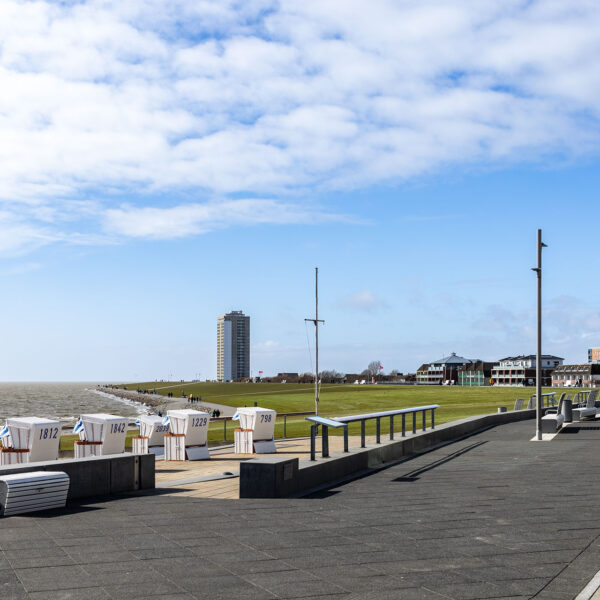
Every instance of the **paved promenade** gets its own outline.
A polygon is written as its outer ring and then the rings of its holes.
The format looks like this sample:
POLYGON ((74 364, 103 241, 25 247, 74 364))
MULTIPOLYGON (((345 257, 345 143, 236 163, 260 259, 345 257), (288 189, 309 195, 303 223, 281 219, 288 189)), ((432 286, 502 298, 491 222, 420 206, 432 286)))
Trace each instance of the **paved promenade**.
POLYGON ((34 516, 13 517, 0 521, 0 598, 5 599, 84 600, 153 597, 168 600, 306 598, 314 600, 383 600, 503 598, 573 599, 600 568, 600 524, 596 517, 600 488, 600 430, 582 429, 558 435, 553 441, 532 443, 533 421, 497 427, 309 498, 286 500, 234 500, 185 497, 162 492, 93 503, 34 516))
MULTIPOLYGON (((231 448, 210 450, 211 459, 204 461, 166 462, 162 459, 156 461, 156 486, 163 488, 165 493, 170 493, 181 497, 239 499, 239 471, 241 462, 254 459, 258 455, 236 455, 231 448), (235 477, 227 478, 218 478, 225 473, 231 473, 235 477)), ((277 456, 296 457, 302 462, 310 461, 310 438, 290 439, 276 441, 277 456)), ((330 452, 343 451, 343 436, 330 436, 330 452)), ((349 448, 360 448, 360 436, 349 436, 349 448)), ((375 436, 366 436, 366 445, 375 444, 375 436)), ((319 457, 321 452, 320 436, 317 443, 319 457)), ((275 454, 263 454, 262 457, 269 456, 275 456, 275 454)), ((413 435, 408 432, 407 437, 413 435)))

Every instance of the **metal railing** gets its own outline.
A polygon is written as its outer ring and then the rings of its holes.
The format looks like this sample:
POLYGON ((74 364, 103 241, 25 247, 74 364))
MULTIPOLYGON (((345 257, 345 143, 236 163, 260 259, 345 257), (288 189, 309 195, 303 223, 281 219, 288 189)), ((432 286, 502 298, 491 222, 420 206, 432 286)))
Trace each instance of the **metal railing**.
POLYGON ((348 424, 333 420, 317 416, 305 417, 305 420, 313 423, 311 426, 311 448, 310 453, 312 461, 316 460, 316 437, 319 424, 322 428, 322 457, 325 458, 329 457, 329 427, 337 428, 344 427, 344 452, 348 452, 348 424))
MULTIPOLYGON (((541 393, 542 403, 542 408, 547 408, 556 406, 557 402, 556 397, 556 392, 552 392, 548 393, 541 393)), ((527 407, 527 409, 531 410, 536 408, 536 394, 530 395, 530 398, 527 407)))
POLYGON ((585 404, 587 403, 587 400, 591 392, 591 390, 586 390, 588 391, 580 391, 573 395, 573 406, 585 404))
POLYGON ((283 417, 284 421, 284 426, 283 439, 286 439, 287 435, 287 417, 291 417, 311 415, 315 415, 315 411, 310 411, 306 412, 296 412, 290 413, 278 414, 277 417, 283 417))
POLYGON ((322 456, 325 458, 329 456, 329 427, 339 427, 344 426, 344 452, 348 452, 348 424, 354 422, 361 422, 361 448, 366 448, 366 420, 376 419, 376 444, 381 443, 381 418, 390 418, 389 432, 390 440, 394 440, 394 417, 399 414, 402 418, 401 436, 406 437, 406 416, 412 414, 412 433, 416 434, 417 424, 417 414, 422 412, 422 430, 426 432, 426 420, 427 412, 431 411, 431 429, 435 429, 435 417, 434 412, 440 405, 432 405, 357 415, 353 415, 329 419, 321 417, 306 417, 307 421, 314 423, 311 427, 311 460, 316 460, 316 438, 318 426, 322 426, 322 456))
POLYGON ((372 419, 376 419, 376 443, 381 443, 381 418, 390 417, 390 425, 389 429, 390 435, 390 440, 394 440, 394 417, 401 414, 402 420, 401 436, 405 438, 406 432, 406 416, 412 413, 412 433, 416 434, 416 427, 417 413, 422 412, 422 430, 426 431, 426 417, 427 411, 431 411, 431 428, 435 429, 435 417, 434 412, 440 405, 432 405, 373 413, 334 418, 335 421, 346 423, 356 422, 360 421, 361 425, 361 446, 363 449, 366 445, 365 439, 366 437, 366 421, 372 419))

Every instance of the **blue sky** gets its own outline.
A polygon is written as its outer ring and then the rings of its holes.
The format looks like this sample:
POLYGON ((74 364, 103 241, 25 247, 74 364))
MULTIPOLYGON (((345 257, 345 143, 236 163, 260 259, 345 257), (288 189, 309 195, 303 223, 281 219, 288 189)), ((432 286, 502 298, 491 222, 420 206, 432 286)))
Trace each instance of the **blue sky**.
POLYGON ((506 0, 502 2, 317 2, 116 2, 100 0, 84 2, 4 2, 0 8, 0 241, 1 310, 4 317, 0 380, 119 380, 215 377, 216 316, 236 308, 251 316, 253 372, 310 371, 313 333, 303 322, 313 311, 314 266, 320 269, 322 367, 355 373, 374 360, 406 372, 451 352, 489 360, 535 349, 535 237, 538 226, 544 230, 545 351, 585 363, 588 347, 600 344, 599 284, 593 267, 598 215, 600 73, 598 67, 600 8, 585 0, 567 3, 506 0))

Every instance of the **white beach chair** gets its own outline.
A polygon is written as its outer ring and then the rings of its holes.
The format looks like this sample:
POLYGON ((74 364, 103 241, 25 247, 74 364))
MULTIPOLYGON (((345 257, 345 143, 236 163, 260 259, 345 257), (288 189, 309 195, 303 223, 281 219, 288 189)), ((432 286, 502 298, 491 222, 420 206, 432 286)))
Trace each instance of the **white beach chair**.
POLYGON ((276 453, 276 447, 274 441, 274 428, 277 414, 275 410, 258 407, 246 407, 242 408, 238 408, 236 414, 233 419, 239 418, 240 424, 240 428, 236 430, 234 435, 235 445, 235 452, 244 454, 253 453, 276 453))
POLYGON ((156 415, 141 415, 136 422, 139 426, 140 430, 139 435, 132 438, 133 452, 137 454, 146 454, 151 453, 160 456, 164 456, 164 436, 169 430, 169 424, 163 424, 164 418, 156 415))
POLYGON ((124 453, 128 422, 126 417, 100 413, 81 415, 78 423, 74 429, 74 433, 79 433, 79 440, 74 443, 75 458, 79 458, 124 453))
POLYGON ((0 464, 5 465, 57 460, 58 458, 61 428, 60 421, 36 417, 7 418, 6 425, 9 435, 4 439, 9 443, 5 446, 3 445, 0 464))
POLYGON ((210 458, 207 443, 208 430, 210 417, 208 413, 189 409, 169 410, 165 420, 169 426, 169 432, 164 434, 165 460, 201 460, 210 458))

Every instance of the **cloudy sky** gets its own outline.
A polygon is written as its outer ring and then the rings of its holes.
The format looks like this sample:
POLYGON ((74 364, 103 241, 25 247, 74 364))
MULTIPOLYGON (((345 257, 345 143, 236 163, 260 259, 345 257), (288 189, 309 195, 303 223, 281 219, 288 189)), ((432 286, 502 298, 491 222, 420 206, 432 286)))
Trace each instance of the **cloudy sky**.
POLYGON ((121 380, 216 376, 216 317, 235 308, 252 316, 252 371, 310 371, 313 333, 303 322, 313 311, 314 266, 320 266, 322 329, 321 366, 346 372, 361 371, 372 360, 406 372, 450 352, 489 360, 535 350, 535 237, 538 226, 545 231, 545 351, 585 363, 589 346, 600 345, 599 277, 595 259, 600 211, 598 204, 600 120, 600 5, 594 0, 370 0, 245 0, 0 1, 0 263, 2 326, 1 380, 121 380))

